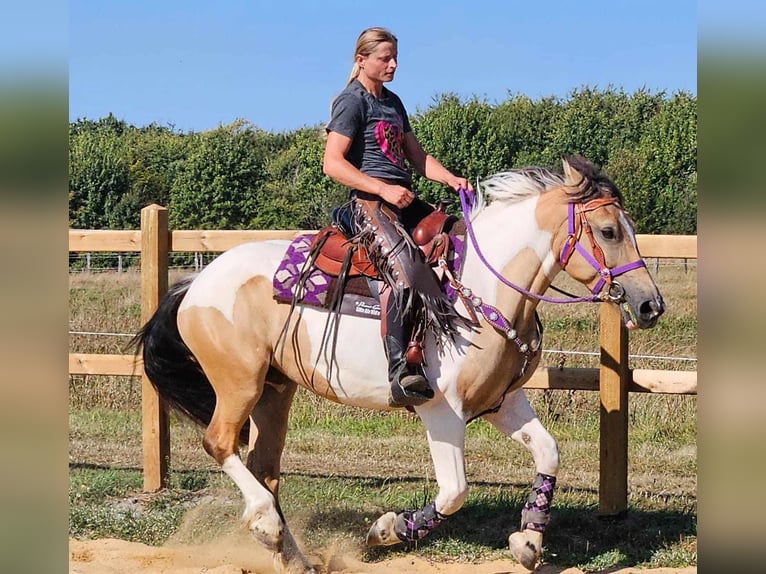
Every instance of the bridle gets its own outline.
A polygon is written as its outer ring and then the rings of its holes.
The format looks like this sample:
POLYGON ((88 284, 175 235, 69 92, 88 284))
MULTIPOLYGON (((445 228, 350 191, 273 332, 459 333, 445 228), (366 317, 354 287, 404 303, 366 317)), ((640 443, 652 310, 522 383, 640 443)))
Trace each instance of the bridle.
MULTIPOLYGON (((599 302, 609 300, 628 308, 624 298, 625 290, 614 278, 631 270, 646 266, 642 259, 616 268, 607 267, 603 251, 595 240, 591 227, 587 220, 586 213, 607 205, 619 203, 615 198, 594 199, 588 202, 569 203, 568 208, 568 235, 559 258, 562 269, 568 264, 574 251, 578 251, 592 265, 599 275, 599 280, 593 288, 589 297, 579 297, 571 296, 567 299, 559 299, 533 293, 507 280, 487 261, 480 249, 469 216, 470 206, 474 198, 469 190, 461 187, 458 190, 466 232, 481 263, 504 284, 529 298, 554 303, 599 302), (589 239, 594 257, 581 245, 580 239, 584 230, 589 239), (610 286, 604 294, 600 293, 605 285, 610 286)), ((523 376, 527 368, 540 351, 542 343, 542 324, 535 311, 537 335, 532 344, 525 342, 514 327, 514 321, 507 319, 500 310, 484 301, 453 276, 445 259, 440 257, 439 263, 449 283, 465 306, 474 324, 478 324, 477 314, 481 314, 484 319, 518 348, 524 359, 518 375, 512 378, 508 388, 523 376)), ((485 412, 497 412, 501 407, 506 395, 504 392, 499 404, 485 412)))
POLYGON ((609 286, 605 295, 612 301, 616 303, 623 301, 625 293, 624 288, 614 278, 634 269, 645 267, 645 263, 642 259, 614 268, 609 268, 606 264, 603 250, 595 240, 592 229, 585 214, 607 205, 618 204, 617 198, 605 198, 595 199, 585 203, 568 203, 568 235, 559 258, 560 265, 564 270, 575 250, 580 253, 583 257, 599 274, 599 279, 591 290, 591 294, 598 297, 605 284, 609 286), (580 239, 584 230, 591 245, 592 255, 583 247, 580 239))
MULTIPOLYGON (((461 187, 458 191, 467 235, 469 236, 478 257, 485 267, 503 283, 529 298, 554 303, 597 302, 609 300, 626 306, 624 298, 625 292, 621 285, 613 278, 636 268, 645 267, 645 263, 641 260, 611 269, 607 267, 603 251, 595 240, 591 227, 587 220, 586 213, 610 204, 618 204, 614 197, 588 201, 568 204, 568 235, 559 259, 562 269, 568 264, 575 249, 595 268, 600 277, 589 297, 579 297, 571 296, 567 300, 548 297, 531 292, 507 280, 488 262, 480 249, 469 217, 470 207, 473 197, 469 197, 470 191, 461 187), (581 244, 580 239, 584 230, 588 237, 595 256, 591 256, 581 244), (604 294, 600 293, 606 283, 610 286, 604 294)), ((465 306, 473 323, 478 324, 477 314, 482 315, 485 320, 508 339, 516 345, 524 357, 520 377, 535 356, 539 352, 542 341, 542 326, 536 313, 538 335, 534 347, 524 341, 513 326, 513 322, 505 317, 499 309, 485 302, 468 287, 455 278, 450 271, 446 260, 443 256, 438 261, 449 283, 465 306)))
POLYGON ((458 191, 466 230, 471 240, 477 255, 487 269, 491 272, 505 285, 532 299, 554 303, 599 302, 607 300, 617 303, 624 302, 625 289, 614 278, 634 269, 646 266, 642 259, 614 268, 608 268, 603 251, 595 240, 591 227, 587 220, 586 213, 607 205, 619 203, 614 197, 595 199, 585 203, 568 203, 568 235, 559 259, 562 269, 568 264, 575 250, 579 252, 599 274, 599 280, 591 290, 592 295, 588 297, 572 297, 565 299, 553 298, 531 292, 507 280, 487 261, 479 247, 468 215, 473 197, 469 198, 470 191, 461 187, 458 191), (590 242, 593 256, 579 242, 584 230, 590 242), (607 291, 602 295, 603 285, 608 285, 607 291))

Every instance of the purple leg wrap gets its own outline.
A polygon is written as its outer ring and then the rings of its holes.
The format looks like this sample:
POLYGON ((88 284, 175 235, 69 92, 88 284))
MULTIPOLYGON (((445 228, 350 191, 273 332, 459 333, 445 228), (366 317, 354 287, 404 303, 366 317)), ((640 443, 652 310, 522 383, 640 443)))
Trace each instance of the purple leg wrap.
POLYGON ((413 542, 423 538, 443 521, 447 518, 436 510, 435 502, 416 511, 406 510, 398 515, 395 525, 394 530, 398 538, 405 542, 413 542))
POLYGON ((556 477, 540 473, 537 473, 535 481, 530 495, 522 510, 521 521, 521 530, 528 529, 540 532, 544 532, 550 520, 551 503, 556 482, 556 477))

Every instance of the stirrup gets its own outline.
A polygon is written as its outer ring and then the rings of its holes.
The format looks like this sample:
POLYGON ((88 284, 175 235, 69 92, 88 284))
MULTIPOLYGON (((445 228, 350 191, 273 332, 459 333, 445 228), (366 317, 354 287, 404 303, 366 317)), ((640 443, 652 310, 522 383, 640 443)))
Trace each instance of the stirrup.
POLYGON ((395 381, 391 383, 391 387, 389 399, 389 406, 396 407, 419 406, 433 398, 434 392, 425 378, 418 374, 404 375, 400 381, 395 381))

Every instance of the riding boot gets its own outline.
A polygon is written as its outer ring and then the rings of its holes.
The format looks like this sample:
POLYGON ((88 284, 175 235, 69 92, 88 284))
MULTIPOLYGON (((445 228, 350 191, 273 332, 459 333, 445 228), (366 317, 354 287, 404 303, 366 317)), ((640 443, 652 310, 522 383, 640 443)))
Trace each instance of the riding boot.
POLYGON ((434 393, 427 380, 421 363, 411 363, 407 361, 407 348, 409 336, 411 329, 409 325, 404 325, 392 318, 387 318, 387 333, 383 339, 385 351, 389 364, 389 380, 391 387, 389 405, 396 407, 417 406, 434 397, 434 393))

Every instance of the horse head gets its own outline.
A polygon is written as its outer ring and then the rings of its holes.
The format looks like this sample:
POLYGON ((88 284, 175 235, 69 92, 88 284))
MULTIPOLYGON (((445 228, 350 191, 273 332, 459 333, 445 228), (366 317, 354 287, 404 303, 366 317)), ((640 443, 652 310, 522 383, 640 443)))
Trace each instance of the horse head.
POLYGON ((593 294, 618 305, 625 325, 629 329, 653 327, 664 311, 664 302, 640 255, 636 241, 634 224, 624 209, 622 196, 614 183, 593 164, 580 155, 563 158, 564 183, 558 195, 567 214, 554 236, 553 248, 555 253, 559 253, 559 264, 570 276, 588 287, 593 294))

